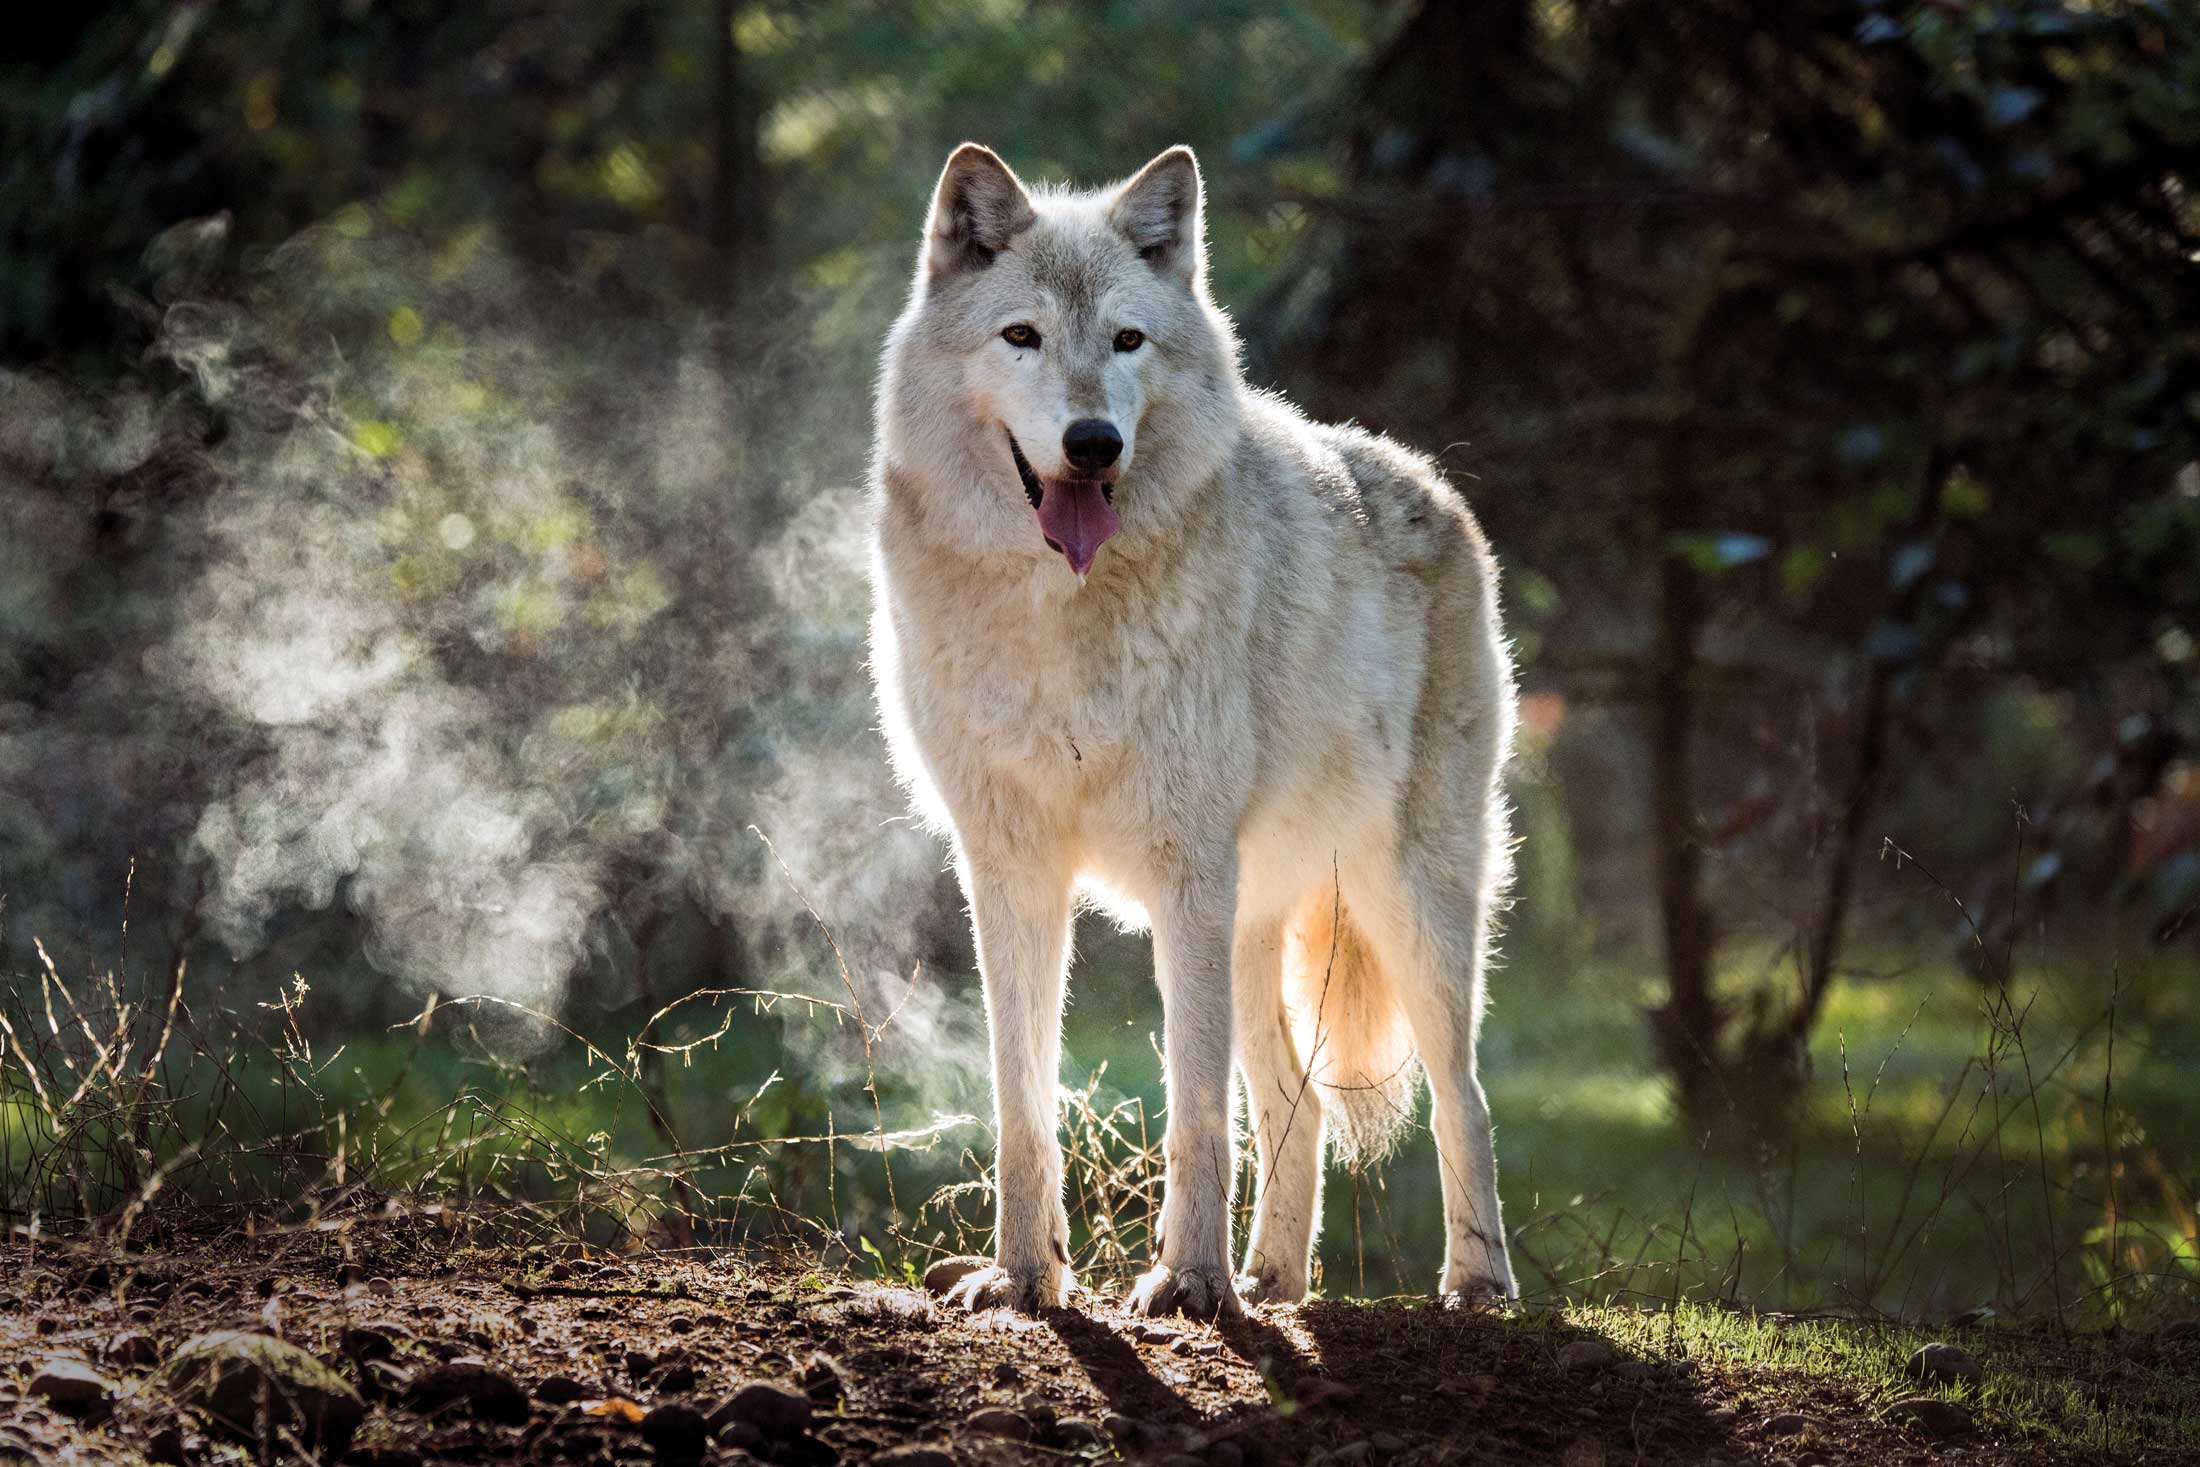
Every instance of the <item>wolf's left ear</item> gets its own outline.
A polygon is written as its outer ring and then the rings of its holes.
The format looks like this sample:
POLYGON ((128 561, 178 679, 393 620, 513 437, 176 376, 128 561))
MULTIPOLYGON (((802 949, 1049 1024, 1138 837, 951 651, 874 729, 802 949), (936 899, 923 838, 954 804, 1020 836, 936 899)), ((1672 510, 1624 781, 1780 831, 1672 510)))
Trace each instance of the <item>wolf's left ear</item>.
POLYGON ((1203 216, 1203 184, 1195 156, 1189 147, 1179 145, 1160 154, 1120 188, 1110 208, 1110 220, 1157 270, 1196 282, 1204 260, 1203 216))

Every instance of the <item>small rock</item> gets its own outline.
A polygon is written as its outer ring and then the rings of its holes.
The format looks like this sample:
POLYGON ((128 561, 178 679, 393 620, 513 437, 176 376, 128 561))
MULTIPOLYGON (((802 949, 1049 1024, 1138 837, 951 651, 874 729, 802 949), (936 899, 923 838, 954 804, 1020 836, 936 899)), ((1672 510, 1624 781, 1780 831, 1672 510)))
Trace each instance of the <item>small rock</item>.
POLYGON ((627 1350, 623 1357, 624 1366, 630 1378, 637 1383, 644 1382, 655 1368, 656 1358, 639 1350, 627 1350))
POLYGON ((813 1402, 804 1393, 774 1382, 757 1381, 742 1387, 713 1410, 707 1419, 713 1432, 723 1434, 728 1423, 739 1422, 747 1425, 767 1440, 783 1440, 799 1436, 808 1429, 814 1410, 813 1402))
POLYGON ((102 1414, 113 1404, 116 1387, 96 1372, 84 1361, 65 1356, 57 1356, 47 1359, 27 1387, 29 1395, 43 1398, 59 1411, 75 1417, 84 1417, 102 1414))
POLYGON ((565 1405, 589 1395, 586 1386, 568 1375, 553 1374, 544 1377, 536 1383, 533 1393, 536 1399, 552 1405, 565 1405))
POLYGON ((995 1384, 1004 1386, 1019 1383, 1023 1378, 1021 1370, 1013 1363, 1004 1361, 996 1365, 992 1372, 992 1378, 995 1384))
POLYGON ((1377 1431, 1368 1438, 1370 1445, 1380 1452, 1391 1454, 1402 1452, 1407 1445, 1404 1439, 1393 1433, 1386 1431, 1377 1431))
POLYGON ((144 1450, 147 1461, 163 1467, 185 1467, 186 1460, 184 1434, 180 1426, 170 1423, 160 1427, 148 1438, 144 1450))
POLYGON ((382 1277, 374 1277, 367 1280, 365 1286, 369 1293, 379 1296, 392 1296, 395 1292, 395 1285, 390 1279, 382 1277))
POLYGON ((1576 1339, 1560 1349, 1557 1356, 1557 1364, 1564 1370, 1601 1369, 1611 1364, 1615 1357, 1610 1347, 1601 1341, 1590 1339, 1576 1339))
POLYGON ((667 1319, 666 1327, 669 1332, 676 1334, 690 1333, 696 1326, 695 1316, 688 1314, 676 1314, 667 1319))
POLYGON ((1019 1412, 1006 1407, 987 1407, 974 1412, 965 1419, 964 1427, 972 1432, 1019 1441, 1028 1441, 1032 1434, 1031 1422, 1019 1412))
POLYGON ((402 1393, 401 1403, 405 1409, 422 1413, 433 1412, 463 1402, 477 1419, 510 1424, 524 1423, 530 1413, 527 1395, 510 1376, 478 1359, 460 1359, 433 1366, 416 1375, 402 1393))
POLYGON ((1964 1405, 1931 1397, 1918 1397, 1895 1401, 1884 1413, 1885 1419, 1897 1425, 1916 1429, 1936 1437, 1955 1436, 1969 1431, 1973 1423, 1972 1413, 1964 1405))
POLYGON ((977 1257, 955 1257, 936 1262, 927 1269, 923 1280, 926 1290, 935 1297, 944 1296, 966 1277, 977 1270, 991 1266, 989 1260, 977 1257))
POLYGON ((411 1383, 413 1373, 391 1360, 369 1360, 359 1366, 359 1376, 362 1387, 370 1394, 395 1400, 411 1383))
POLYGON ((176 1349, 154 1380, 166 1396, 203 1412, 232 1437, 251 1445, 280 1431, 291 1431, 307 1443, 325 1446, 331 1455, 340 1454, 364 1415, 364 1403, 349 1383, 310 1353, 270 1336, 245 1331, 217 1330, 192 1337, 176 1349), (263 1411, 274 1419, 262 1421, 263 1411))
POLYGON ((412 1340, 411 1332, 403 1325, 393 1320, 376 1320, 346 1324, 340 1336, 341 1345, 346 1355, 359 1362, 391 1358, 400 1342, 412 1340))
POLYGON ((146 1332, 134 1330, 117 1335, 109 1343, 106 1350, 107 1357, 116 1364, 129 1369, 147 1369, 159 1364, 160 1352, 157 1342, 146 1332))
POLYGON ((1109 1435, 1099 1423, 1082 1418, 1066 1418, 1057 1422, 1051 1435, 1057 1444, 1073 1450, 1100 1445, 1109 1440, 1109 1435))
POLYGON ((801 1377, 802 1388, 815 1404, 829 1409, 838 1408, 846 1402, 848 1393, 844 1377, 838 1364, 828 1355, 821 1353, 813 1356, 805 1367, 801 1377))
POLYGON ((642 1419, 640 1430, 643 1440, 655 1450, 661 1460, 693 1463, 701 1459, 709 1442, 710 1430, 704 1415, 689 1406, 677 1402, 656 1406, 642 1419))
POLYGON ((652 1390, 664 1394, 684 1394, 694 1389, 698 1379, 697 1372, 693 1366, 684 1362, 667 1365, 655 1375, 651 1382, 652 1390))
POLYGON ((1766 1421, 1764 1429, 1768 1435, 1779 1437, 1795 1437, 1808 1435, 1818 1427, 1819 1423, 1810 1416, 1795 1412, 1785 1412, 1774 1415, 1766 1421))
POLYGON ((957 1467, 956 1459, 948 1452, 937 1447, 919 1444, 909 1444, 888 1449, 869 1458, 870 1467, 957 1467))
POLYGON ((419 1452, 405 1447, 384 1445, 353 1450, 344 1460, 346 1467, 422 1467, 423 1459, 419 1452))
POLYGON ((1182 1356, 1193 1357, 1213 1356, 1220 1353, 1222 1346, 1220 1340, 1179 1337, 1170 1347, 1172 1353, 1182 1356))
POLYGON ((1966 1385, 1975 1390, 1983 1385, 1983 1368, 1978 1359, 1966 1350, 1951 1344, 1936 1342, 1923 1346, 1910 1357, 1905 1366, 1905 1375, 1926 1385, 1939 1386, 1966 1385))
POLYGON ((1142 1345, 1168 1345, 1179 1337, 1176 1331, 1144 1322, 1137 1322, 1130 1326, 1129 1333, 1135 1342, 1142 1345))
POLYGON ((737 1449, 743 1453, 768 1451, 766 1439, 756 1428, 744 1421, 731 1420, 715 1430, 716 1440, 727 1448, 737 1449))
POLYGON ((1308 1375, 1303 1377, 1291 1388, 1291 1395, 1299 1406, 1310 1409, 1342 1407, 1351 1403, 1358 1393, 1351 1387, 1323 1376, 1308 1375))

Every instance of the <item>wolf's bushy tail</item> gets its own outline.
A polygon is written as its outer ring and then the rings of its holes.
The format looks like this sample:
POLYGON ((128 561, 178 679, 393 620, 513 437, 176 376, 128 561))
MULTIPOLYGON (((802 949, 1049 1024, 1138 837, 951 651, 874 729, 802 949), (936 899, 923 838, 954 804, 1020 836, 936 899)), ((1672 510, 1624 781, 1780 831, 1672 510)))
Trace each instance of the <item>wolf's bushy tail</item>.
POLYGON ((1309 1065, 1332 1152, 1350 1166, 1365 1166, 1386 1157, 1413 1123, 1421 1070, 1410 1028, 1390 980, 1331 887, 1312 892, 1287 929, 1283 963, 1283 990, 1298 1053, 1309 1065))

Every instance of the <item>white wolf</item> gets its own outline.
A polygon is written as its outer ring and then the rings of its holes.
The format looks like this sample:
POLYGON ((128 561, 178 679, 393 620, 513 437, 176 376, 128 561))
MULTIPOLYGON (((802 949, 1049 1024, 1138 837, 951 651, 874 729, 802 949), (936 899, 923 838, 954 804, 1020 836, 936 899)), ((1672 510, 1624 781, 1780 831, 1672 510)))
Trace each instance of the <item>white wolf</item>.
POLYGON ((1058 1130, 1059 1022, 1076 895, 1152 930, 1166 1029, 1166 1188, 1154 1267, 1132 1289, 1134 1311, 1200 1315, 1307 1293, 1325 1139, 1354 1159, 1381 1153, 1411 1116, 1417 1059, 1429 1075, 1447 1235, 1440 1289, 1451 1296, 1512 1296, 1487 1112, 1475 1060, 1491 926, 1510 863, 1500 772, 1515 725, 1515 698, 1489 549, 1469 511, 1428 460, 1376 435, 1313 422, 1242 380, 1234 331, 1205 285, 1202 177, 1188 148, 1167 150, 1127 182, 1092 193, 1029 190, 991 150, 964 144, 938 180, 911 296, 885 348, 876 417, 873 667, 896 769, 924 815, 948 836, 973 919, 990 1027, 997 1123, 995 1255, 951 1290, 967 1307, 1057 1307, 1072 1289, 1058 1130), (1232 1285, 1233 1062, 1244 1078, 1260 1183, 1245 1264, 1232 1285))

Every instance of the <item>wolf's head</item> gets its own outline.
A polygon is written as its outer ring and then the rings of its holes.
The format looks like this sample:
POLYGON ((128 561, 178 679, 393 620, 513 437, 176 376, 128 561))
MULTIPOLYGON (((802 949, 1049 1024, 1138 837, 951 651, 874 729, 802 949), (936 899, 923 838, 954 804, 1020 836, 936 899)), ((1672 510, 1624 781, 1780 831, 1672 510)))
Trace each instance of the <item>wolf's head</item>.
POLYGON ((990 149, 967 143, 950 155, 934 194, 911 298, 888 343, 881 389, 881 441, 889 493, 921 496, 920 513, 965 547, 1062 558, 1081 580, 1108 541, 1121 531, 1126 545, 1159 534, 1213 474, 1238 432, 1236 343, 1227 321, 1206 291, 1202 180, 1191 150, 1172 147, 1122 184, 1088 193, 1029 190, 990 149))

